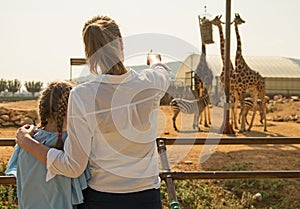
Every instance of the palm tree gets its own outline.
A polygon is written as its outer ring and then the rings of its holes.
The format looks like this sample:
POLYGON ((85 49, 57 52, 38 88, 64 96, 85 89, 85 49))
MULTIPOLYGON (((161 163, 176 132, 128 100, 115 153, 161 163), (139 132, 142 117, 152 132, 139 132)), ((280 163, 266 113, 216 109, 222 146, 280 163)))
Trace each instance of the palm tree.
POLYGON ((35 82, 36 81, 26 81, 25 84, 25 86, 28 92, 32 93, 32 97, 34 97, 35 92, 40 92, 43 85, 43 82, 39 81, 35 82))
POLYGON ((4 92, 7 88, 7 81, 3 79, 1 79, 0 82, 0 94, 3 90, 4 92))
POLYGON ((9 80, 7 81, 8 85, 7 83, 7 89, 9 93, 10 91, 13 95, 13 97, 15 93, 20 90, 21 86, 21 82, 17 79, 13 80, 9 80))

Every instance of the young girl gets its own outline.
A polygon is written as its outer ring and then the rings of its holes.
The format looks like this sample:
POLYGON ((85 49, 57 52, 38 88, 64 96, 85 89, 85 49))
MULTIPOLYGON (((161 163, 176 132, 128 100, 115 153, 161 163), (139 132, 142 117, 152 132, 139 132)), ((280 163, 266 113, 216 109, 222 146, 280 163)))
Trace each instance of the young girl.
MULTIPOLYGON (((16 145, 14 152, 8 164, 7 175, 15 175, 17 178, 17 186, 18 204, 20 209, 39 209, 43 208, 52 209, 66 209, 79 208, 78 204, 83 203, 82 189, 87 187, 88 172, 83 173, 79 178, 73 179, 64 176, 58 175, 46 182, 46 175, 47 171, 46 167, 30 154, 16 145)), ((72 88, 72 84, 64 81, 57 81, 55 82, 51 82, 47 88, 42 93, 39 104, 39 111, 41 122, 41 126, 34 131, 34 139, 39 142, 51 147, 59 149, 63 149, 63 145, 67 135, 66 128, 66 119, 68 100, 70 92, 72 88)))

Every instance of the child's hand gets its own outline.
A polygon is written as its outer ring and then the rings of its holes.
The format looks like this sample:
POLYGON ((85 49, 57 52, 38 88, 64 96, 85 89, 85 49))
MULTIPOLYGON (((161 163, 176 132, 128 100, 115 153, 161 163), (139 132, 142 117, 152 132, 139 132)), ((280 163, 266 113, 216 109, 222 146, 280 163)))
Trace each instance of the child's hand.
POLYGON ((162 62, 161 61, 161 57, 160 54, 156 54, 152 53, 152 49, 151 49, 147 56, 147 65, 151 66, 152 65, 158 63, 162 62))

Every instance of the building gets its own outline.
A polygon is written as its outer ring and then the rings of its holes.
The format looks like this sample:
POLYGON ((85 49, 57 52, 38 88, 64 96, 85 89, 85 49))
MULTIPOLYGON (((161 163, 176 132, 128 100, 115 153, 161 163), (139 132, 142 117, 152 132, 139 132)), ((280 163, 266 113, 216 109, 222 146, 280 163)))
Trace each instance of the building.
MULTIPOLYGON (((266 90, 266 95, 271 96, 279 94, 286 96, 300 95, 300 59, 295 59, 282 57, 268 56, 245 56, 245 60, 250 67, 254 70, 258 72, 265 78, 266 90)), ((178 69, 176 76, 176 80, 179 80, 186 83, 187 87, 191 85, 190 77, 190 72, 195 70, 200 59, 200 54, 191 54, 181 65, 178 69)), ((220 92, 219 77, 221 73, 223 65, 222 66, 222 61, 220 56, 213 56, 207 55, 207 62, 213 73, 215 78, 213 82, 214 93, 220 92)), ((234 57, 231 57, 232 62, 234 66, 234 57)))

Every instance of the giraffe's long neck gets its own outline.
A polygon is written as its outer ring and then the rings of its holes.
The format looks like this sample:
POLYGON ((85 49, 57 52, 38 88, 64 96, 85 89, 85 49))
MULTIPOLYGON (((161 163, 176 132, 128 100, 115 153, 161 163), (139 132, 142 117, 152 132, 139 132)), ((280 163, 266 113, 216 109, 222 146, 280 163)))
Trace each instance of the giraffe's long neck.
POLYGON ((242 52, 241 39, 238 28, 238 26, 235 22, 235 29, 237 41, 237 45, 236 56, 236 63, 235 63, 237 67, 237 59, 241 59, 242 55, 242 52))
POLYGON ((205 44, 202 44, 202 52, 200 57, 200 61, 199 63, 201 67, 202 68, 200 68, 196 70, 201 70, 197 73, 201 76, 203 74, 204 70, 208 68, 206 60, 206 48, 205 44))
POLYGON ((225 64, 225 42, 223 30, 221 24, 218 25, 220 40, 220 48, 221 56, 223 63, 224 66, 225 64))
MULTIPOLYGON (((225 66, 225 42, 223 30, 221 24, 218 25, 218 26, 220 38, 220 47, 221 57, 223 62, 223 66, 225 66)), ((230 71, 232 74, 234 70, 231 60, 229 64, 230 70, 230 71)), ((225 67, 223 67, 223 70, 225 70, 225 67)))
POLYGON ((202 43, 202 52, 205 56, 206 54, 206 48, 205 44, 202 43))

